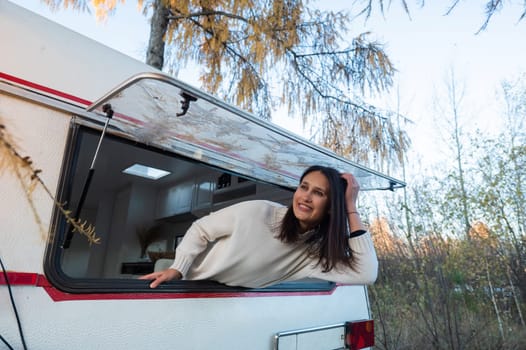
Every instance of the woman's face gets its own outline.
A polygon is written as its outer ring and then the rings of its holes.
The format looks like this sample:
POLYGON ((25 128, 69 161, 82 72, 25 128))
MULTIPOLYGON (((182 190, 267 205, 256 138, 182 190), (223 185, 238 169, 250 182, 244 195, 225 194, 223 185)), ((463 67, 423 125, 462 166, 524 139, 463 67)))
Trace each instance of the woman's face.
POLYGON ((304 231, 313 228, 320 223, 328 211, 329 201, 329 195, 330 191, 329 182, 325 176, 320 171, 314 171, 306 174, 294 194, 293 199, 293 210, 295 217, 299 220, 300 228, 304 231))

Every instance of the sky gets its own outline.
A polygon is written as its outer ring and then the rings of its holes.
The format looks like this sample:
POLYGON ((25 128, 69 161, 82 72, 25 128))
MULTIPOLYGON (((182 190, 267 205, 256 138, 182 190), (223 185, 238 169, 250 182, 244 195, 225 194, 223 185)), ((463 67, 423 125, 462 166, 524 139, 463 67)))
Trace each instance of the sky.
MULTIPOLYGON (((454 71, 459 86, 463 88, 462 113, 463 125, 469 132, 479 128, 483 132, 493 132, 503 127, 499 113, 498 87, 504 79, 512 80, 526 70, 526 20, 518 21, 522 10, 520 1, 506 1, 503 10, 494 16, 485 31, 475 34, 485 20, 484 3, 488 0, 461 1, 451 14, 445 15, 449 1, 428 1, 423 8, 417 5, 420 1, 408 0, 410 16, 402 10, 401 1, 391 1, 391 5, 382 17, 378 7, 367 21, 363 17, 353 19, 349 39, 363 32, 370 31, 370 37, 382 43, 397 70, 394 87, 390 93, 376 97, 374 101, 385 108, 398 110, 413 122, 407 128, 416 157, 427 159, 424 166, 430 166, 435 158, 447 157, 447 151, 440 151, 446 142, 438 137, 437 124, 443 116, 435 106, 437 98, 443 96, 448 72, 454 71)), ((76 12, 70 9, 52 12, 38 0, 10 0, 50 19, 139 60, 144 61, 149 32, 148 20, 136 6, 135 0, 117 7, 116 14, 103 23, 96 21, 93 15, 76 12)), ((299 121, 288 118, 275 118, 272 122, 308 138, 308 131, 301 129, 299 121)), ((331 9, 351 11, 350 0, 334 0, 330 2, 331 9)), ((178 78, 194 86, 199 85, 191 71, 181 73, 178 78)), ((325 7, 327 2, 317 1, 325 7)))

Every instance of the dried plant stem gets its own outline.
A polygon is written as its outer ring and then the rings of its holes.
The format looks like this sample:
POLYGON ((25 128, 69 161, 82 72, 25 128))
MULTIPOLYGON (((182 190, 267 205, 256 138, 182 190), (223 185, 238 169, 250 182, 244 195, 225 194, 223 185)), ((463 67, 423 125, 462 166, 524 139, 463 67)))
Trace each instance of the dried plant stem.
POLYGON ((90 244, 100 244, 100 239, 96 234, 94 226, 85 221, 83 221, 79 218, 75 218, 71 215, 71 211, 66 209, 63 204, 58 201, 45 184, 40 176, 41 170, 34 167, 31 158, 27 156, 23 156, 18 152, 16 147, 10 136, 7 132, 3 123, 0 123, 0 173, 5 170, 13 172, 19 180, 21 185, 24 190, 36 222, 40 229, 43 235, 45 235, 45 230, 35 205, 32 194, 36 187, 40 185, 52 200, 54 204, 61 213, 66 219, 67 223, 73 227, 73 232, 77 232, 85 236, 90 244))

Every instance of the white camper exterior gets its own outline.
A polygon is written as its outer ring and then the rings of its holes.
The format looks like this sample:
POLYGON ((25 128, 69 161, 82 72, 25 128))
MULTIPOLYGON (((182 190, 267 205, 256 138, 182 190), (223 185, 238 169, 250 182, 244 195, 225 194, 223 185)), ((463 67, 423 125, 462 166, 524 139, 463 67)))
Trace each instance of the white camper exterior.
POLYGON ((21 156, 30 156, 34 167, 53 196, 71 210, 83 205, 81 215, 94 224, 101 239, 101 244, 89 245, 84 237, 75 233, 67 244, 70 228, 43 186, 37 185, 29 194, 15 167, 1 168, 0 176, 0 258, 6 270, 0 277, 0 348, 31 349, 223 349, 281 350, 343 348, 352 337, 353 348, 362 348, 374 336, 366 287, 341 285, 317 281, 304 281, 255 290, 225 287, 211 282, 196 283, 177 281, 152 291, 137 276, 158 267, 173 251, 178 239, 192 220, 220 207, 245 199, 264 198, 287 203, 303 166, 311 161, 346 169, 356 174, 365 189, 392 188, 403 186, 401 182, 351 163, 271 124, 263 122, 194 88, 154 70, 150 67, 4 0, 0 0, 0 123, 4 126, 3 135, 13 135, 11 142, 21 156), (169 176, 157 183, 121 174, 122 165, 140 162, 159 167, 172 167, 174 178, 169 176), (139 234, 154 226, 161 227, 149 244, 141 246, 139 234), (191 97, 187 112, 180 110, 185 94, 191 97), (111 119, 101 108, 109 103, 114 113, 111 119), (172 118, 173 110, 186 116, 172 118), (91 183, 85 180, 93 169, 91 183))

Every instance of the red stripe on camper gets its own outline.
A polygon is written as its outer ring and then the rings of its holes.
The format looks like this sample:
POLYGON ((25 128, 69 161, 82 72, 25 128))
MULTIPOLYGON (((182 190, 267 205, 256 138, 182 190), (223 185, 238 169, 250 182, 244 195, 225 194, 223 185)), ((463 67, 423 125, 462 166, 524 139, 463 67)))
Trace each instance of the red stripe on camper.
POLYGON ((0 73, 0 78, 10 81, 17 84, 25 86, 29 88, 41 91, 45 93, 57 96, 66 99, 88 106, 91 102, 73 95, 57 90, 35 83, 1 72, 0 73))
MULTIPOLYGON (((36 273, 16 272, 7 272, 9 283, 12 286, 33 286, 43 288, 54 302, 69 301, 96 300, 136 300, 159 299, 219 298, 263 297, 328 295, 332 294, 337 286, 333 289, 329 291, 305 292, 223 292, 221 293, 207 292, 180 293, 174 292, 129 293, 84 293, 74 294, 61 291, 51 285, 45 276, 36 273)), ((5 285, 6 282, 3 274, 0 274, 0 285, 5 285)))
MULTIPOLYGON (((59 98, 64 99, 75 102, 82 105, 88 106, 92 104, 92 102, 70 94, 57 90, 35 83, 1 72, 0 73, 0 78, 30 89, 42 92, 48 95, 52 95, 59 98)), ((114 116, 128 121, 134 124, 138 125, 142 125, 142 122, 132 117, 119 113, 115 112, 114 116)))

